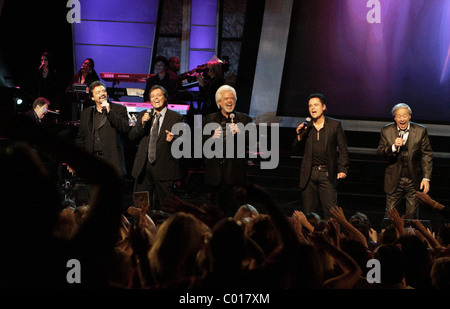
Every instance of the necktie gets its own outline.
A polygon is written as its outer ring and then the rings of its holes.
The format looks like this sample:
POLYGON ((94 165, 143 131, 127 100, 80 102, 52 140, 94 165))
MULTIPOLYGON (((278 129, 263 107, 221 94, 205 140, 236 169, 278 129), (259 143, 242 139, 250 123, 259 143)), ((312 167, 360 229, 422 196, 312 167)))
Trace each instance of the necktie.
POLYGON ((156 160, 156 145, 158 137, 159 129, 159 119, 161 115, 156 113, 154 121, 151 128, 149 143, 148 158, 151 164, 152 163, 156 160))

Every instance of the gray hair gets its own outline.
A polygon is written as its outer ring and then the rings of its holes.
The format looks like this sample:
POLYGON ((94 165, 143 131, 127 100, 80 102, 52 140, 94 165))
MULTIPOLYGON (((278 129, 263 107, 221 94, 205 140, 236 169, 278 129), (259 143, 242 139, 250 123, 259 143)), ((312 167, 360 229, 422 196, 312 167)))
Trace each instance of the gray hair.
POLYGON ((410 107, 407 104, 403 103, 398 103, 400 104, 396 104, 393 108, 392 110, 392 114, 395 118, 395 115, 397 111, 397 110, 402 108, 407 109, 409 114, 412 115, 412 111, 410 107))
POLYGON ((223 85, 216 91, 215 98, 217 106, 220 110, 220 106, 219 103, 222 98, 224 92, 227 91, 231 91, 233 94, 236 101, 237 101, 237 97, 236 90, 232 87, 228 85, 223 85))

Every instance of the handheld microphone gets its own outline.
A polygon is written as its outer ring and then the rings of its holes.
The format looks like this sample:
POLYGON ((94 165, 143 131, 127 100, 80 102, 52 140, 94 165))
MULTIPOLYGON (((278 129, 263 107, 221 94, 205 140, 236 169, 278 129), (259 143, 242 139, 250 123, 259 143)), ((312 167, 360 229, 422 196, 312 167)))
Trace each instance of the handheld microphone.
POLYGON ((144 129, 145 128, 147 123, 151 121, 151 119, 153 116, 152 110, 153 109, 149 108, 146 110, 146 114, 147 112, 150 116, 150 117, 143 125, 144 129))
POLYGON ((43 67, 45 63, 43 62, 42 62, 39 68, 39 70, 43 67))
MULTIPOLYGON (((106 106, 102 106, 102 113, 105 114, 107 113, 107 109, 106 106)), ((101 101, 103 105, 106 101, 107 103, 107 100, 106 99, 102 99, 101 101)))
POLYGON ((312 119, 309 117, 308 116, 305 120, 304 125, 301 130, 301 131, 297 134, 303 136, 306 131, 309 127, 309 124, 312 119))
POLYGON ((234 123, 235 114, 234 113, 230 113, 229 116, 231 120, 232 123, 234 123))
POLYGON ((309 125, 309 123, 312 119, 309 117, 308 116, 305 120, 307 121, 304 122, 305 124, 306 129, 309 125))

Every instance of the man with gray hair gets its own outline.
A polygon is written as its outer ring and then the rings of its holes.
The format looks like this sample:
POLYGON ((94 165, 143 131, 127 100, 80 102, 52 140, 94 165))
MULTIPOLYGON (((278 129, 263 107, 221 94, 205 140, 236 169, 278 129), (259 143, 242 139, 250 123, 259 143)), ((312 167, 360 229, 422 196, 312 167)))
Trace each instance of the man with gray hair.
POLYGON ((416 195, 416 191, 429 192, 432 169, 432 148, 429 139, 426 126, 411 122, 412 110, 406 103, 399 103, 393 107, 392 114, 394 117, 394 122, 389 124, 382 128, 381 135, 377 152, 379 156, 387 159, 387 165, 385 171, 384 184, 384 188, 386 195, 386 204, 385 217, 388 217, 389 212, 393 209, 399 206, 403 198, 406 200, 406 206, 405 219, 414 219, 418 218, 418 203, 416 195))

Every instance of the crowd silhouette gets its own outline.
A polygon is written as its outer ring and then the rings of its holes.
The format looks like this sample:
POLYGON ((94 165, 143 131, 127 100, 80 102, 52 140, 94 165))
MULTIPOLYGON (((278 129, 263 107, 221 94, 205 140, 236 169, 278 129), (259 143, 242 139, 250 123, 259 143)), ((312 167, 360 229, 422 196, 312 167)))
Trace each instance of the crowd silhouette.
MULTIPOLYGON (((123 210, 123 180, 111 165, 86 152, 75 147, 73 143, 26 118, 9 111, 2 111, 0 118, 0 133, 7 141, 0 155, 1 174, 0 203, 7 218, 1 226, 1 237, 6 249, 0 258, 0 287, 5 288, 103 288, 126 289, 227 289, 231 288, 258 289, 448 289, 450 285, 450 224, 444 224, 433 234, 418 220, 406 220, 394 209, 389 214, 389 225, 376 232, 365 213, 358 212, 347 218, 339 205, 331 209, 332 218, 325 220, 315 213, 304 213, 298 209, 287 217, 270 192, 256 185, 242 185, 237 193, 241 206, 233 217, 226 216, 217 206, 207 203, 195 204, 175 197, 165 200, 161 211, 140 210, 131 216, 123 210), (71 166, 84 181, 94 186, 95 190, 88 206, 67 205, 61 200, 57 185, 36 151, 36 147, 50 155, 53 159, 71 166), (366 262, 376 258, 381 264, 381 282, 370 283, 367 279, 369 267, 366 262), (73 269, 67 265, 70 260, 80 261, 82 281, 74 283, 70 276, 73 269)), ((434 209, 437 215, 448 219, 448 209, 427 195, 418 193, 422 206, 434 209)))

